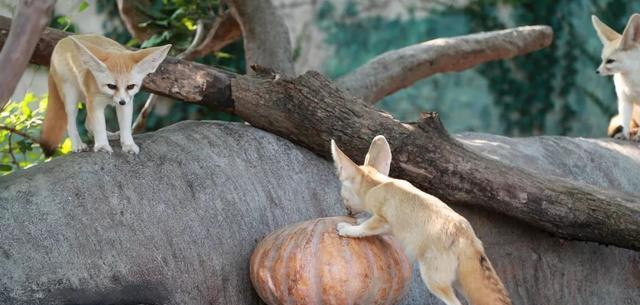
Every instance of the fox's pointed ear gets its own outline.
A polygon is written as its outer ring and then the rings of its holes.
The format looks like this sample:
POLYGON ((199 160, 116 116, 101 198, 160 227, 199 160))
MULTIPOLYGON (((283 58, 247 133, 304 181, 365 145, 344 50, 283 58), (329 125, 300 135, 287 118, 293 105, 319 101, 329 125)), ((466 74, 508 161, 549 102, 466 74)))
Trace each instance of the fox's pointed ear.
POLYGON ((372 141, 368 152, 365 159, 364 164, 365 165, 373 167, 381 173, 385 175, 388 175, 390 168, 391 160, 392 156, 390 147, 385 137, 381 135, 377 135, 372 141))
POLYGON ((340 180, 344 180, 349 179, 355 176, 359 169, 357 165, 345 154, 338 148, 334 140, 331 140, 331 152, 338 175, 340 180))
POLYGON ((637 45, 640 41, 640 14, 633 14, 630 18, 626 27, 622 35, 622 39, 620 45, 620 49, 627 50, 637 45))
POLYGON ((108 69, 106 65, 93 53, 86 47, 82 43, 72 36, 68 37, 73 41, 77 51, 83 64, 97 77, 108 75, 108 69))
POLYGON ((135 55, 138 60, 138 62, 134 67, 132 72, 143 77, 149 74, 154 72, 166 57, 168 53, 172 46, 171 43, 167 45, 140 50, 135 52, 135 55))
POLYGON ((598 36, 603 44, 606 44, 614 40, 618 39, 621 35, 602 22, 597 16, 593 15, 592 16, 592 23, 596 31, 598 36))

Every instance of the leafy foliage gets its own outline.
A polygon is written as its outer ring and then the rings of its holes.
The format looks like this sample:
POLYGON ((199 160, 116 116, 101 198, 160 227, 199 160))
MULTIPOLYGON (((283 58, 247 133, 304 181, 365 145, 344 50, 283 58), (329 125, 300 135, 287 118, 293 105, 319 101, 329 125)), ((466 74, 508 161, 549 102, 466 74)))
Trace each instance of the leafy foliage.
MULTIPOLYGON (((38 98, 31 93, 27 93, 22 101, 8 103, 0 114, 0 174, 7 174, 21 168, 26 168, 38 163, 44 162, 45 159, 37 142, 41 130, 45 112, 47 105, 47 96, 38 98)), ((71 143, 68 138, 55 155, 61 155, 70 152, 71 148, 71 143)))

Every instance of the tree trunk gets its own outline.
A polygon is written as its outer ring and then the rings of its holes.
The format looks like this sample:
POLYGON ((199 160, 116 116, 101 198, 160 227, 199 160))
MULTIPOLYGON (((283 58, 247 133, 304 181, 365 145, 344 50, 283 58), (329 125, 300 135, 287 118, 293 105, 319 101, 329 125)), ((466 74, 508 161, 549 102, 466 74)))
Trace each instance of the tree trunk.
POLYGON ((17 3, 15 16, 10 26, 12 30, 7 34, 9 27, 2 27, 2 35, 6 37, 0 54, 0 65, 3 71, 0 75, 0 109, 1 111, 13 93, 17 85, 29 62, 42 33, 50 21, 53 8, 56 2, 55 0, 21 0, 17 3))

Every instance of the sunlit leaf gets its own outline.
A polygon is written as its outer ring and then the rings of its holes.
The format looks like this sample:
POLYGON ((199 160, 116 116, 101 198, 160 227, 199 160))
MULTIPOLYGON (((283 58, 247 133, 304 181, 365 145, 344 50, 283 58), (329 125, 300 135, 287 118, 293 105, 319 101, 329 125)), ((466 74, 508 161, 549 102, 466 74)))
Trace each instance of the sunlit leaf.
POLYGON ((69 138, 65 139, 65 140, 60 148, 60 152, 64 153, 62 154, 66 154, 70 152, 71 152, 72 148, 72 143, 70 139, 69 138))
POLYGON ((217 58, 222 59, 226 59, 234 57, 231 54, 223 52, 217 52, 214 54, 217 58))
POLYGON ((184 24, 187 28, 187 29, 191 31, 195 31, 197 26, 196 25, 191 19, 185 17, 181 20, 183 25, 184 24))
POLYGON ((86 1, 82 1, 79 6, 78 10, 79 12, 83 12, 85 10, 89 7, 89 3, 85 0, 86 1))

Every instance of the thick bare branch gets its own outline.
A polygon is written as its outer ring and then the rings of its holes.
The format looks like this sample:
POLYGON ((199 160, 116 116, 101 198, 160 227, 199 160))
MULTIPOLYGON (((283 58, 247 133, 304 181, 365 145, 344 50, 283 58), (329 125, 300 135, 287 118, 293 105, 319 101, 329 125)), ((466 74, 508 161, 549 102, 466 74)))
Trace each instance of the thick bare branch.
POLYGON ((488 61, 510 58, 521 55, 546 47, 552 42, 553 34, 552 29, 547 26, 525 26, 511 29, 474 34, 451 38, 441 38, 384 53, 376 57, 366 64, 336 81, 337 85, 348 92, 353 96, 361 98, 367 103, 372 104, 397 91, 407 87, 420 80, 437 73, 460 71, 488 61))
POLYGON ((294 72, 291 43, 288 28, 270 0, 263 0, 259 1, 251 0, 229 0, 228 3, 234 16, 240 25, 244 41, 245 54, 247 66, 247 72, 251 73, 250 65, 258 65, 270 68, 274 70, 278 73, 287 76, 293 76, 294 72))
MULTIPOLYGON (((15 17, 10 25, 11 29, 0 53, 0 67, 2 67, 2 73, 0 73, 0 111, 10 98, 27 66, 41 35, 50 21, 52 13, 56 0, 20 0, 17 5, 15 17)), ((4 36, 9 29, 5 27, 0 34, 4 36)))

